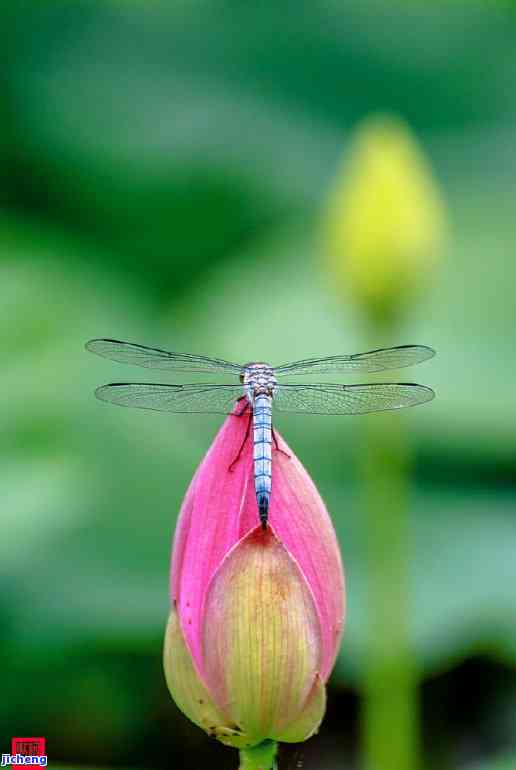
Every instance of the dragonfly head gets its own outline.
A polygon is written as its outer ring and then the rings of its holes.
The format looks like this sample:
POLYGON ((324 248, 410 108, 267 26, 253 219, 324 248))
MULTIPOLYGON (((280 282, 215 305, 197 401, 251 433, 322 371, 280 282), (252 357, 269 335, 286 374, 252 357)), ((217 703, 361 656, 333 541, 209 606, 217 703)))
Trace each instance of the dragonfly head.
POLYGON ((261 362, 251 362, 244 367, 240 374, 240 381, 246 386, 249 393, 255 395, 264 394, 272 396, 277 383, 273 368, 269 364, 261 362))

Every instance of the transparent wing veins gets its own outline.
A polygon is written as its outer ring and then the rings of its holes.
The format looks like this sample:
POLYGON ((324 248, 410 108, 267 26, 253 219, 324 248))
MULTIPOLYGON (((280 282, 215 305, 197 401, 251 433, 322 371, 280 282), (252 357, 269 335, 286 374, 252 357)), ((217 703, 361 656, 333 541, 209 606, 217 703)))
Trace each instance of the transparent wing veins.
POLYGON ((365 372, 370 373, 397 369, 417 364, 429 359, 435 355, 435 351, 430 347, 418 345, 405 345, 386 349, 378 349, 351 355, 340 355, 322 358, 311 358, 275 367, 275 372, 277 376, 348 372, 365 372))
POLYGON ((279 385, 274 398, 274 405, 279 412, 345 415, 361 414, 399 409, 424 403, 433 399, 435 395, 433 390, 429 387, 413 383, 382 383, 351 385, 329 384, 308 385, 286 384, 279 385))
POLYGON ((98 399, 121 406, 177 413, 198 413, 227 414, 232 411, 236 400, 243 395, 242 385, 189 384, 183 385, 152 383, 109 383, 96 389, 95 394, 98 399))
POLYGON ((224 372, 238 375, 243 367, 239 365, 220 359, 211 358, 203 356, 170 352, 160 348, 155 348, 113 339, 107 338, 103 339, 93 339, 86 343, 86 349, 100 356, 119 362, 150 368, 180 372, 194 372, 198 373, 207 372, 224 372))

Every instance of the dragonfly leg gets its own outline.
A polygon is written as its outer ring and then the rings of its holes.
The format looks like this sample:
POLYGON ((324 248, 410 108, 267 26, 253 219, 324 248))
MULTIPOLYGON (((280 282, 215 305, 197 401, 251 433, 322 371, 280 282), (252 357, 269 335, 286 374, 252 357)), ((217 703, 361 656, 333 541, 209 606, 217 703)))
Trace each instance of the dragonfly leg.
POLYGON ((237 403, 242 402, 240 401, 245 401, 245 403, 241 411, 235 413, 234 412, 232 416, 240 417, 243 416, 249 407, 249 403, 246 396, 241 396, 241 397, 237 399, 237 403))
POLYGON ((276 450, 283 454, 288 458, 290 459, 290 454, 284 450, 280 449, 278 443, 277 437, 274 428, 272 428, 272 436, 274 444, 276 450))
POLYGON ((248 421, 248 423, 245 435, 237 455, 235 459, 230 464, 228 469, 231 473, 233 470, 233 468, 239 460, 245 445, 249 437, 250 430, 252 421, 252 411, 250 411, 248 421))

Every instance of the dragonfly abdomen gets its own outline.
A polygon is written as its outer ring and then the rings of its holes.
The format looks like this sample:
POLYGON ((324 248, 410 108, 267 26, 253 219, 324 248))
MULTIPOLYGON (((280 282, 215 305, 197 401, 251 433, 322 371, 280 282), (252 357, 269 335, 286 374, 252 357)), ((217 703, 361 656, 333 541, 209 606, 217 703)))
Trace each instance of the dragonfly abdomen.
POLYGON ((271 467, 272 453, 271 449, 272 439, 272 409, 270 395, 260 394, 254 398, 253 413, 253 447, 254 469, 255 489, 260 518, 263 528, 267 523, 271 489, 271 482, 272 474, 271 467))

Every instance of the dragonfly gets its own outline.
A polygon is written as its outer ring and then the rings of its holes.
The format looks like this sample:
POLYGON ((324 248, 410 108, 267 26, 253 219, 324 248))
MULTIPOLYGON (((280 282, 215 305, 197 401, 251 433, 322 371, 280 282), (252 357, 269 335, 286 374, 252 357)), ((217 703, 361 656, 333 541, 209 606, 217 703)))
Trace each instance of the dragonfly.
POLYGON ((394 410, 426 403, 434 398, 434 390, 424 385, 402 382, 377 382, 366 384, 300 383, 285 382, 283 378, 291 376, 368 373, 374 373, 398 369, 421 363, 433 357, 436 353, 432 348, 421 345, 405 345, 355 354, 306 359, 274 367, 264 362, 237 364, 221 359, 169 351, 114 339, 92 339, 85 344, 87 350, 117 362, 176 373, 213 373, 234 376, 238 381, 230 384, 182 384, 139 382, 115 382, 99 386, 94 393, 99 400, 125 407, 133 407, 163 412, 249 415, 247 430, 236 463, 247 441, 253 424, 253 454, 255 490, 259 518, 263 527, 267 526, 272 486, 272 442, 278 448, 272 424, 272 408, 279 412, 328 415, 351 415, 394 410))

